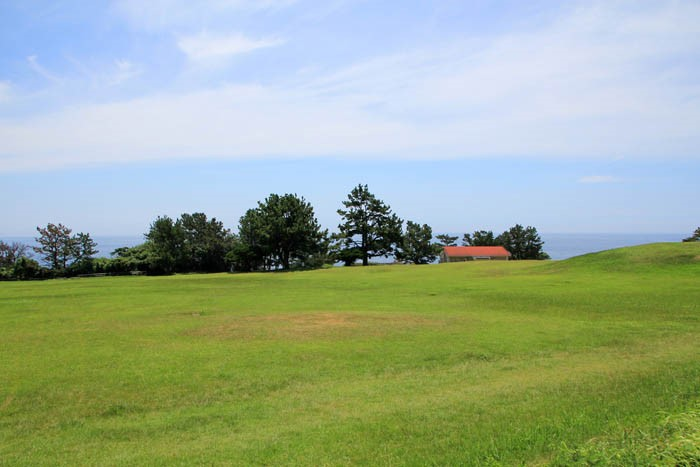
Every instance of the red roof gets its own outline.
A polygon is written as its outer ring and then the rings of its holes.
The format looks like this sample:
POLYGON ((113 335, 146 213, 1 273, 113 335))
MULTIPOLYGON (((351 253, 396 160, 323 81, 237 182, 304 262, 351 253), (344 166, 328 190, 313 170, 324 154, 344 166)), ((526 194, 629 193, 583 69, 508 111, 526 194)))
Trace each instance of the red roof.
POLYGON ((444 251, 447 256, 454 257, 483 257, 488 256, 492 257, 495 256, 499 257, 506 256, 511 256, 511 253, 507 251, 504 247, 500 246, 455 246, 451 247, 444 247, 444 251))

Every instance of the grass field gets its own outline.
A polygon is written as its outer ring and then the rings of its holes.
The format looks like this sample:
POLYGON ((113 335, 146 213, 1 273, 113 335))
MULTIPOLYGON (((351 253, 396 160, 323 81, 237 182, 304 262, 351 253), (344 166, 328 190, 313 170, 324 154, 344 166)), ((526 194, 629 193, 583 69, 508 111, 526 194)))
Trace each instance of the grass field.
MULTIPOLYGON (((125 277, 0 283, 0 465, 372 464, 410 465, 565 464, 583 459, 593 443, 611 445, 633 433, 650 433, 667 417, 696 417, 700 396, 700 243, 650 245, 588 255, 561 262, 488 262, 419 266, 376 266, 293 273, 192 275, 165 277, 125 277)), ((630 449, 643 451, 650 441, 642 435, 630 449)))

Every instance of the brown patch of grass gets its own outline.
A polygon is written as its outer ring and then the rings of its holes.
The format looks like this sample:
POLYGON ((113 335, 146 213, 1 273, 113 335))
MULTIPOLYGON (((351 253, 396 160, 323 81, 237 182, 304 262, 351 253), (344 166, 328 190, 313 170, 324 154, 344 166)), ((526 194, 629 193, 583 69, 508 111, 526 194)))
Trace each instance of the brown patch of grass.
POLYGON ((259 316, 249 316, 229 318, 225 322, 199 328, 189 331, 188 335, 221 339, 304 339, 329 337, 338 338, 361 335, 374 336, 379 336, 411 328, 423 326, 438 326, 446 323, 446 320, 433 320, 409 314, 382 315, 338 312, 319 312, 317 313, 278 314, 259 316))
POLYGON ((0 406, 0 410, 2 410, 6 409, 10 405, 14 398, 14 396, 10 394, 0 406))

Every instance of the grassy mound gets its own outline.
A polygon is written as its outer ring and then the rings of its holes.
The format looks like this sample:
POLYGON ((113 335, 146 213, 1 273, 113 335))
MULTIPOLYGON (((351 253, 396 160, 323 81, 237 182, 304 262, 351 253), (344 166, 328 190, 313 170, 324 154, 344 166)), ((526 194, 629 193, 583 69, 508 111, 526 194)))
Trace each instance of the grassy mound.
POLYGON ((657 243, 609 250, 583 255, 559 262, 559 267, 616 271, 632 271, 641 270, 648 271, 656 269, 661 269, 687 267, 698 271, 700 267, 700 242, 657 243))
POLYGON ((342 268, 285 274, 189 275, 166 277, 113 277, 0 284, 0 465, 500 465, 541 464, 581 455, 591 439, 610 439, 655 425, 659 412, 682 414, 697 406, 700 390, 700 303, 695 245, 642 246, 557 262, 478 262, 437 265, 342 268))

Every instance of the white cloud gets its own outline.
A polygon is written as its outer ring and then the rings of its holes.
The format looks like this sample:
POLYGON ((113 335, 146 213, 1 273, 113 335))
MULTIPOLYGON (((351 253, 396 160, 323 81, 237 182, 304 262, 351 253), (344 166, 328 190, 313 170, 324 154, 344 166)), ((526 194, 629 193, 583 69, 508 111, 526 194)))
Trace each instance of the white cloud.
POLYGON ((593 175, 591 176, 587 176, 581 177, 578 181, 579 183, 590 184, 616 183, 622 181, 618 178, 613 176, 607 175, 593 175))
POLYGON ((388 118, 412 119, 429 128, 432 124, 453 127, 451 154, 500 154, 507 155, 609 157, 621 154, 633 157, 669 154, 682 157, 697 157, 696 147, 700 141, 693 129, 700 121, 700 84, 696 81, 697 67, 689 59, 697 54, 700 34, 700 24, 694 20, 700 13, 700 5, 673 4, 669 7, 642 11, 628 11, 600 5, 576 10, 548 27, 531 32, 503 35, 489 42, 469 41, 368 61, 314 81, 309 87, 325 95, 352 95, 363 98, 388 118))
MULTIPOLYGON (((700 92, 695 61, 700 42, 700 5, 685 3, 661 3, 647 10, 625 10, 617 4, 604 3, 575 9, 542 29, 442 44, 385 57, 377 57, 334 70, 316 69, 266 86, 225 84, 205 90, 168 93, 110 104, 77 106, 49 115, 0 121, 0 171, 154 159, 198 157, 225 157, 229 158, 322 156, 439 159, 497 156, 551 158, 674 158, 699 158, 700 92)), ((201 35, 184 41, 184 49, 193 60, 228 56, 272 44, 275 40, 201 35)), ((599 175, 581 178, 582 183, 611 182, 599 175)), ((125 73, 133 68, 127 61, 123 63, 125 73)))
POLYGON ((178 47, 187 55, 190 60, 196 61, 218 59, 251 52, 258 49, 279 46, 285 42, 279 39, 250 39, 240 34, 218 35, 212 35, 206 32, 202 32, 196 35, 181 37, 178 41, 178 47))
POLYGON ((196 157, 232 157, 237 158, 279 156, 297 157, 310 156, 369 154, 391 142, 391 146, 399 150, 411 150, 402 140, 402 135, 408 132, 401 125, 370 118, 350 106, 339 106, 321 102, 311 103, 307 96, 280 92, 256 86, 234 86, 179 96, 163 96, 140 99, 117 104, 91 106, 58 113, 25 123, 0 125, 0 138, 3 142, 0 171, 133 161, 196 157))

